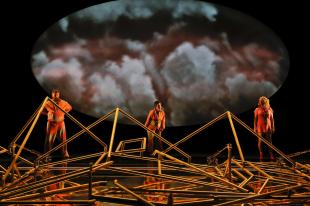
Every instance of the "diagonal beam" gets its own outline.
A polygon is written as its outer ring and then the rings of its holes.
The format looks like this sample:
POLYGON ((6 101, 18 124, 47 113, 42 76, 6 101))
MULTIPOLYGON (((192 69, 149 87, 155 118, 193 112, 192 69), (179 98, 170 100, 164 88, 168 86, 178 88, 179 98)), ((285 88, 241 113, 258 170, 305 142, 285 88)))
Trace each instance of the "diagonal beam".
MULTIPOLYGON (((82 130, 78 132, 69 138, 64 142, 61 143, 50 150, 38 158, 36 161, 42 160, 44 158, 48 155, 60 148, 64 145, 72 141, 79 136, 86 132, 86 130, 82 129, 82 130)), ((89 130, 97 125, 106 119, 112 114, 115 112, 115 109, 105 115, 101 117, 96 121, 87 127, 88 131, 89 130)), ((104 142, 104 152, 106 152, 107 145, 104 142)))
POLYGON ((119 183, 118 182, 117 180, 114 180, 114 184, 122 190, 130 194, 135 197, 135 198, 139 200, 145 205, 151 206, 155 206, 154 204, 148 201, 139 195, 132 191, 127 188, 119 183))
POLYGON ((216 206, 222 206, 231 205, 239 203, 244 203, 260 198, 264 197, 268 197, 270 195, 278 193, 287 192, 289 190, 291 190, 303 187, 304 185, 299 184, 294 186, 293 186, 277 190, 276 190, 269 192, 261 194, 253 195, 252 195, 248 197, 242 198, 235 200, 230 201, 219 204, 214 205, 216 206))
POLYGON ((233 134, 238 150, 240 157, 243 163, 245 161, 244 156, 242 151, 241 146, 239 142, 239 141, 234 125, 232 119, 231 114, 228 110, 227 112, 227 116, 232 130, 233 134))
POLYGON ((218 177, 197 167, 190 164, 182 161, 176 158, 164 153, 157 150, 155 150, 153 154, 153 155, 158 154, 165 157, 170 159, 174 161, 196 170, 207 176, 216 180, 224 184, 232 187, 244 192, 248 192, 249 191, 235 184, 225 180, 225 179, 218 177))
MULTIPOLYGON (((145 126, 145 125, 140 122, 132 116, 126 112, 121 109, 120 108, 120 112, 129 119, 147 131, 151 132, 153 134, 158 138, 168 145, 170 146, 174 145, 173 144, 169 142, 169 141, 162 137, 157 134, 146 127, 145 126)), ((186 153, 177 147, 176 146, 173 148, 188 159, 188 162, 192 161, 191 160, 191 156, 186 153)))
POLYGON ((10 165, 3 176, 2 179, 3 184, 5 184, 5 181, 7 177, 11 171, 15 164, 22 151, 30 136, 39 118, 41 113, 42 113, 44 106, 48 99, 48 97, 46 97, 40 107, 38 112, 31 125, 31 126, 28 131, 17 153, 14 157, 10 165))
POLYGON ((277 148, 271 143, 262 137, 258 135, 255 131, 243 122, 238 118, 235 115, 231 114, 232 118, 254 135, 263 142, 269 147, 276 152, 285 159, 293 165, 295 165, 295 163, 290 157, 286 155, 281 151, 277 148))
POLYGON ((113 121, 113 126, 111 134, 109 148, 108 152, 107 161, 110 161, 112 149, 113 147, 114 140, 116 128, 118 117, 119 112, 119 108, 117 107, 115 112, 114 123, 113 121))
POLYGON ((176 149, 177 146, 182 143, 186 141, 194 136, 199 133, 206 129, 213 124, 218 121, 225 117, 226 117, 226 112, 222 114, 209 122, 196 130, 188 135, 177 142, 173 144, 169 147, 163 151, 163 153, 167 153, 168 152, 172 149, 176 149))

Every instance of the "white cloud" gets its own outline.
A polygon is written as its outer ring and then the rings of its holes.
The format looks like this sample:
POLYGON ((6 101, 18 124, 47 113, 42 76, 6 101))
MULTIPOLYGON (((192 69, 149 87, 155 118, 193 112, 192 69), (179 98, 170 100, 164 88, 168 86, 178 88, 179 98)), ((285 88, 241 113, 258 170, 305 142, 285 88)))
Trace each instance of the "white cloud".
POLYGON ((82 80, 83 76, 83 70, 79 61, 75 58, 71 58, 69 61, 65 62, 60 59, 56 59, 48 63, 41 68, 40 72, 36 76, 40 84, 45 86, 49 89, 54 87, 61 88, 63 96, 67 99, 78 103, 80 98, 81 98, 84 91, 83 82, 82 80))
POLYGON ((153 89, 151 79, 145 72, 145 67, 142 61, 138 59, 133 59, 127 56, 123 56, 121 65, 116 64, 115 62, 109 61, 104 64, 99 71, 98 71, 100 75, 91 76, 90 80, 92 85, 96 88, 96 98, 91 100, 94 103, 95 111, 109 111, 101 104, 107 104, 109 107, 114 108, 117 106, 129 111, 134 114, 139 118, 145 118, 146 113, 150 109, 153 102, 155 98, 155 93, 153 89), (98 103, 97 98, 99 98, 100 102, 106 102, 104 103, 98 103))
POLYGON ((126 100, 123 93, 121 86, 117 83, 113 77, 109 75, 103 76, 99 73, 94 73, 88 79, 91 84, 94 91, 90 101, 91 101, 92 107, 90 113, 95 116, 99 117, 112 110, 117 107, 124 108, 125 108, 125 102, 126 100))

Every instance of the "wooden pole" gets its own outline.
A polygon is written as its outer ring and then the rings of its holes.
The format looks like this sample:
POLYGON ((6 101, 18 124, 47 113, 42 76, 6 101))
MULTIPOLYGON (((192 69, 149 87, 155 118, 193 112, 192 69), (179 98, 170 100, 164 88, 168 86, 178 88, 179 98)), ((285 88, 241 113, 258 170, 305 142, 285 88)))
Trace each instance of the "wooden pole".
POLYGON ((188 163, 182 161, 176 158, 164 153, 157 150, 156 151, 155 149, 154 154, 158 154, 170 159, 174 161, 196 170, 207 176, 216 180, 224 184, 228 185, 244 192, 248 192, 249 191, 245 189, 240 187, 239 186, 232 183, 214 175, 199 168, 188 163))
POLYGON ((140 201, 145 205, 152 206, 156 206, 139 195, 130 190, 124 186, 120 184, 119 184, 117 180, 114 180, 114 184, 121 189, 126 192, 130 194, 140 201))
POLYGON ((241 147, 239 141, 234 125, 232 119, 231 114, 228 110, 227 114, 228 118, 233 134, 238 150, 240 157, 243 163, 245 161, 241 147))
POLYGON ((108 152, 107 161, 110 161, 111 157, 112 149, 114 141, 116 127, 118 118, 119 110, 119 108, 116 108, 114 120, 113 125, 112 131, 110 139, 109 149, 108 152))
POLYGON ((46 101, 47 103, 48 97, 46 97, 41 105, 41 106, 32 123, 31 126, 28 131, 17 153, 13 159, 10 165, 6 171, 2 178, 2 182, 4 186, 7 177, 11 171, 15 164, 22 151, 30 136, 44 108, 46 101))

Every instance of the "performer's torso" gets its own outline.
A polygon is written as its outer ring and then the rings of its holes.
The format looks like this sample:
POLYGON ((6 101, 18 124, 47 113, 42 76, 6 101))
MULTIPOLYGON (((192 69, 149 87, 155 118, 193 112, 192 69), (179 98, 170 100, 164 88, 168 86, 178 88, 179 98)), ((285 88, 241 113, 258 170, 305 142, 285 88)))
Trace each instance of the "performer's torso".
POLYGON ((259 107, 255 109, 255 111, 257 118, 257 132, 261 133, 262 132, 266 132, 271 131, 272 126, 271 123, 272 113, 272 109, 267 109, 269 110, 265 111, 261 108, 259 107))
POLYGON ((151 118, 148 127, 150 130, 154 131, 158 128, 160 128, 164 118, 165 118, 165 114, 163 110, 159 111, 158 112, 153 109, 153 110, 149 111, 152 112, 151 118))
MULTIPOLYGON (((46 107, 47 109, 48 107, 48 121, 52 121, 59 122, 64 120, 64 116, 65 114, 51 102, 48 101, 46 107)), ((57 103, 59 107, 66 111, 67 110, 71 107, 66 101, 62 100, 61 100, 57 103)))

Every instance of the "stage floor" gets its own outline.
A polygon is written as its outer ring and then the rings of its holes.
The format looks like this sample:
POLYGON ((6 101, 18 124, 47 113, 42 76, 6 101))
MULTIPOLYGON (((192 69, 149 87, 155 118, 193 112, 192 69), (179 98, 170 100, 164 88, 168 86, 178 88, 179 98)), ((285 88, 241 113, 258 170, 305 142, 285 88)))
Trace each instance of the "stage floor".
MULTIPOLYGON (((15 176, 12 180, 2 187, 0 204, 24 204, 41 205, 46 204, 69 205, 82 205, 86 204, 101 205, 183 205, 239 205, 243 204, 268 205, 310 205, 310 195, 309 162, 297 163, 294 167, 280 157, 274 162, 243 161, 235 158, 227 159, 221 162, 214 162, 210 165, 203 156, 196 163, 188 162, 184 159, 162 154, 162 158, 138 156, 141 154, 120 154, 114 153, 109 159, 105 153, 100 153, 89 158, 76 161, 80 156, 64 159, 53 157, 49 163, 41 162, 34 167, 18 161, 18 167, 21 177, 15 176), (98 162, 99 157, 104 157, 98 162)), ((3 160, 7 166, 9 162, 3 160)))

